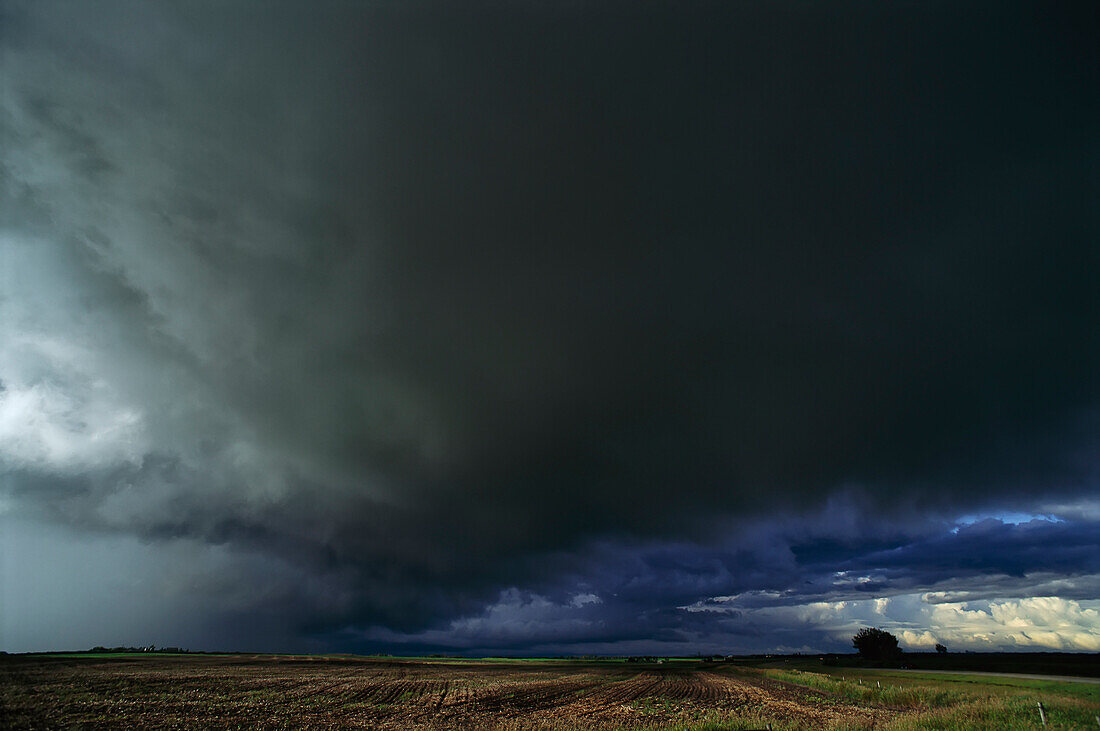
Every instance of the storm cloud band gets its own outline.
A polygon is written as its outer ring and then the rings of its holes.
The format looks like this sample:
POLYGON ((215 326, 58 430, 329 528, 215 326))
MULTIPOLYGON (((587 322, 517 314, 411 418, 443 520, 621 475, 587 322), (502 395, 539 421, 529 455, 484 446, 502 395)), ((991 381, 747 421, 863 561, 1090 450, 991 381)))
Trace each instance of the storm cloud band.
MULTIPOLYGON (((709 4, 588 7, 537 3, 308 5, 15 3, 2 11, 0 94, 0 485, 5 521, 58 525, 75 547, 96 532, 140 539, 151 555, 185 543, 218 574, 255 573, 277 590, 264 601, 284 635, 342 643, 398 642, 428 631, 477 634, 479 612, 537 601, 619 620, 637 646, 716 613, 682 609, 746 591, 789 591, 811 602, 838 598, 820 577, 849 570, 882 581, 880 595, 963 590, 1007 576, 1026 577, 990 600, 1030 597, 1029 588, 1096 574, 1096 543, 1025 561, 1030 532, 997 534, 1019 551, 967 544, 968 565, 951 558, 970 532, 949 533, 961 514, 1050 513, 1041 529, 1070 537, 1097 494, 1098 250, 1095 9, 1086 4, 896 5, 709 4), (792 520, 821 536, 815 544, 784 533, 792 520), (650 589, 620 602, 620 580, 650 589), (327 587, 305 596, 306 577, 327 587), (210 558, 223 548, 247 558, 210 558)), ((546 620, 562 637, 590 630, 546 620)), ((216 596, 203 605, 217 624, 216 596)), ((1084 598, 1059 584, 1065 602, 1084 598)))

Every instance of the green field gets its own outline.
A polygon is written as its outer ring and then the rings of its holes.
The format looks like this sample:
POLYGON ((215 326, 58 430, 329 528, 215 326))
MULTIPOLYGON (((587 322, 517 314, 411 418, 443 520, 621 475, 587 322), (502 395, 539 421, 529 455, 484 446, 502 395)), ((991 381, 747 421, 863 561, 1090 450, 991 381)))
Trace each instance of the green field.
POLYGON ((829 699, 843 699, 870 706, 879 705, 912 710, 884 727, 894 729, 941 729, 1034 728, 1041 725, 1038 703, 1042 703, 1049 728, 1097 728, 1100 724, 1100 684, 1084 682, 928 672, 905 672, 897 670, 823 666, 818 660, 780 660, 739 663, 739 672, 821 691, 829 699))

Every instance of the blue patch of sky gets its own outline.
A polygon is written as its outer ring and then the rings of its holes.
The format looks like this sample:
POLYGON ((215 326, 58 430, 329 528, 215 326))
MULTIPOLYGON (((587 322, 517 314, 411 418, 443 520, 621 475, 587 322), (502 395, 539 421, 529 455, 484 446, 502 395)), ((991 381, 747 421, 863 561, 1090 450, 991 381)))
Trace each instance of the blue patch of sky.
POLYGON ((1038 520, 1053 523, 1062 523, 1066 520, 1050 513, 1031 513, 1015 511, 993 511, 987 512, 966 514, 957 518, 952 533, 957 533, 959 529, 989 519, 997 520, 1004 524, 1018 525, 1038 520))

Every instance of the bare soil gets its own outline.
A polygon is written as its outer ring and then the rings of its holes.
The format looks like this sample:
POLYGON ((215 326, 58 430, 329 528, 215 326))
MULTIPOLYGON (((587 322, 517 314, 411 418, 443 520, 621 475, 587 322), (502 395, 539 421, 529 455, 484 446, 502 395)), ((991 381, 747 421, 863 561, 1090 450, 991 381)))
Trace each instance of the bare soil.
POLYGON ((685 663, 643 665, 603 662, 463 662, 327 657, 235 656, 56 658, 27 656, 0 658, 0 727, 5 728, 440 728, 649 728, 721 719, 753 718, 801 728, 872 726, 897 716, 899 709, 853 705, 816 691, 754 677, 743 677, 720 665, 685 663))

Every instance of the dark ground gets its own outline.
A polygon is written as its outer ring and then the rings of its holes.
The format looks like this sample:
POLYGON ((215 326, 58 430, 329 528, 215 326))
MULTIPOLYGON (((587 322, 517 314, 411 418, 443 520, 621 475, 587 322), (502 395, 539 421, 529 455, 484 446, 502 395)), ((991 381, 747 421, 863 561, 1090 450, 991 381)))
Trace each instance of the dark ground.
POLYGON ((694 661, 674 661, 662 664, 570 661, 445 661, 334 657, 162 655, 108 657, 87 655, 81 657, 11 656, 0 659, 0 727, 23 729, 83 727, 136 728, 611 728, 692 725, 715 719, 737 719, 738 727, 763 728, 770 722, 777 728, 865 727, 898 716, 899 710, 831 699, 824 703, 822 692, 737 673, 735 666, 710 666, 694 661))

